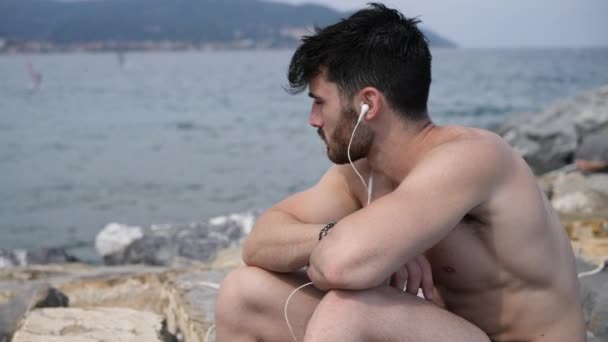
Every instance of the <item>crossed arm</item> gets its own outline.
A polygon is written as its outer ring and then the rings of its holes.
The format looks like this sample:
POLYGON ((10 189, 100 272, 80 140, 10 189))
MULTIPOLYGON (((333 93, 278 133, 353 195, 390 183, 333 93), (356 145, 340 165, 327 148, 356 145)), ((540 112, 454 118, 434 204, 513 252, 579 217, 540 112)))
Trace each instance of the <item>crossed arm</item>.
POLYGON ((244 246, 243 257, 246 264, 278 272, 292 272, 308 265, 308 275, 319 289, 366 289, 380 285, 402 266, 412 261, 438 242, 473 208, 489 199, 501 178, 501 158, 493 147, 455 145, 433 152, 412 171, 395 191, 378 199, 363 209, 349 187, 349 166, 336 166, 331 168, 313 188, 297 194, 276 205, 259 218, 244 246), (319 229, 332 219, 339 222, 322 241, 318 241, 319 229), (461 160, 465 153, 468 160, 461 160))

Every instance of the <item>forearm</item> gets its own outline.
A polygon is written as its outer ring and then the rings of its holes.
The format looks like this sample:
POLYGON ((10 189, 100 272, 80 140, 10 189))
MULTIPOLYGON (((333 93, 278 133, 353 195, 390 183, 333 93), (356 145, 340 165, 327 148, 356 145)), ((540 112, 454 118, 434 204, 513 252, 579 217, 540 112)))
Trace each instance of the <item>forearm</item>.
POLYGON ((343 218, 321 242, 315 247, 311 253, 308 275, 318 288, 329 289, 359 290, 372 288, 380 285, 401 267, 416 259, 438 242, 449 230, 443 227, 456 226, 455 218, 446 223, 438 224, 434 227, 418 214, 424 210, 410 209, 415 206, 398 205, 400 200, 395 195, 389 194, 377 200, 368 207, 343 218), (403 215, 404 208, 409 208, 403 215))
POLYGON ((364 263, 358 262, 354 256, 351 260, 343 260, 340 252, 330 246, 335 245, 330 241, 323 241, 324 247, 316 246, 311 253, 309 264, 307 271, 308 276, 317 288, 324 290, 338 289, 345 290, 360 290, 369 289, 384 284, 388 285, 390 282, 390 272, 385 276, 379 275, 376 269, 364 263))
POLYGON ((308 265, 311 252, 318 242, 318 234, 323 225, 302 223, 292 216, 283 212, 271 209, 258 219, 252 231, 245 242, 243 249, 243 258, 246 265, 255 266, 277 272, 291 272, 308 265))

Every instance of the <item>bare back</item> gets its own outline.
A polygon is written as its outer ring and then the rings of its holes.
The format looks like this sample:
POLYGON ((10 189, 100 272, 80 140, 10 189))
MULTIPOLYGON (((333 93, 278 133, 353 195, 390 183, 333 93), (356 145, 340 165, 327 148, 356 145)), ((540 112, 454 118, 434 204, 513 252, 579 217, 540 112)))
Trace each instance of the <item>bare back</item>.
MULTIPOLYGON (((490 143, 502 145, 504 158, 510 158, 508 175, 486 201, 473 209, 453 228, 449 234, 425 253, 431 263, 436 287, 448 310, 470 321, 482 329, 495 341, 583 341, 585 335, 573 255, 567 236, 548 200, 536 183, 535 177, 522 159, 496 135, 482 130, 459 127, 445 127, 437 135, 441 146, 470 138, 480 144, 490 143)), ((379 177, 375 182, 374 199, 391 192, 396 187, 379 177)), ((355 177, 350 177, 349 182, 360 203, 364 203, 365 193, 355 177)), ((358 164, 365 169, 364 163, 358 164)))

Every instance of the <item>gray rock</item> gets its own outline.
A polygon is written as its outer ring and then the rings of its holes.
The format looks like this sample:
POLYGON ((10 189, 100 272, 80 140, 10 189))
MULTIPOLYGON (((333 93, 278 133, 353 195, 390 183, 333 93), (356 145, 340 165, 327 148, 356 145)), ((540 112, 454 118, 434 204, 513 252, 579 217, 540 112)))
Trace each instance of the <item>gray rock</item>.
POLYGON ((40 298, 36 303, 34 307, 37 308, 62 307, 66 307, 69 306, 69 298, 59 290, 53 287, 49 287, 45 295, 40 298))
POLYGON ((141 264, 161 266, 186 266, 192 264, 211 261, 215 258, 219 250, 234 246, 239 245, 252 228, 253 222, 260 212, 255 211, 213 218, 208 223, 194 223, 186 225, 154 225, 137 227, 118 224, 114 223, 107 226, 99 233, 96 239, 96 246, 105 263, 109 265, 130 264, 141 264))
POLYGON ((35 308, 54 307, 64 307, 68 306, 69 302, 68 298, 58 290, 49 286, 49 284, 41 282, 34 282, 32 283, 4 283, 0 284, 0 341, 4 338, 10 338, 27 312, 35 308))
POLYGON ((36 249, 28 250, 26 255, 28 264, 49 264, 56 263, 77 262, 79 261, 76 257, 71 255, 64 249, 51 247, 52 248, 40 248, 36 249))
MULTIPOLYGON (((594 275, 587 276, 580 278, 580 292, 586 324, 588 329, 593 335, 597 339, 604 341, 608 340, 608 269, 605 268, 602 272, 594 275)), ((577 270, 579 273, 591 270, 597 267, 578 259, 577 262, 577 270)))
POLYGON ((539 182, 551 201, 553 208, 561 214, 571 217, 582 218, 591 218, 608 217, 608 173, 598 173, 586 174, 576 171, 569 172, 565 171, 554 171, 539 177, 539 182))
POLYGON ((17 266, 25 262, 25 251, 11 250, 4 249, 0 249, 0 268, 5 267, 10 267, 17 266))
POLYGON ((95 247, 99 255, 104 256, 108 256, 116 253, 120 253, 129 245, 134 241, 143 237, 143 232, 141 227, 136 226, 132 226, 116 223, 110 223, 103 228, 97 235, 95 241, 95 247))
POLYGON ((595 308, 591 313, 590 320, 590 325, 589 327, 595 337, 605 340, 608 340, 608 282, 601 290, 597 298, 597 302, 595 308))
POLYGON ((605 342, 604 340, 600 340, 600 339, 596 337, 591 334, 588 334, 587 338, 587 342, 605 342))
POLYGON ((573 161, 575 151, 586 136, 598 132, 605 132, 608 128, 608 85, 589 92, 582 94, 572 99, 558 102, 539 113, 529 114, 523 114, 515 116, 498 127, 497 132, 523 156, 535 173, 540 174, 563 167, 573 161))
POLYGON ((575 152, 575 158, 580 159, 598 161, 608 161, 608 131, 603 131, 584 137, 580 145, 575 152))
POLYGON ((0 249, 0 268, 41 264, 65 263, 70 262, 78 262, 77 258, 69 254, 65 249, 57 247, 42 247, 35 249, 28 250, 18 249, 12 250, 4 249, 0 249))
POLYGON ((560 196, 554 196, 551 201, 552 205, 558 212, 566 214, 577 214, 580 216, 584 215, 592 217, 603 211, 605 212, 608 207, 608 196, 598 192, 592 191, 577 191, 572 193, 568 193, 560 196))
POLYGON ((608 195, 608 173, 595 173, 591 174, 586 174, 586 183, 589 188, 602 193, 608 195))
MULTIPOLYGON (((134 316, 143 311, 155 313, 164 319, 162 330, 163 341, 204 341, 214 322, 214 309, 219 284, 227 273, 240 262, 240 251, 237 247, 218 252, 218 259, 209 264, 186 268, 168 268, 137 265, 117 266, 98 266, 71 264, 32 266, 0 270, 0 285, 12 284, 15 288, 22 288, 24 284, 30 284, 43 281, 52 284, 70 298, 70 307, 83 309, 96 312, 101 308, 125 308, 135 310, 134 316)), ((55 327, 64 327, 65 317, 75 317, 69 313, 82 311, 62 311, 69 314, 57 316, 51 312, 52 320, 43 322, 46 327, 41 333, 45 341, 65 341, 68 336, 60 335, 68 331, 79 333, 82 329, 67 329, 63 332, 55 327)), ((101 325, 105 325, 96 335, 100 340, 115 341, 124 331, 119 324, 115 324, 110 321, 100 320, 101 325)), ((12 298, 11 292, 4 291, 0 287, 0 303, 12 298)), ((26 328, 30 334, 19 338, 30 338, 35 329, 26 328)), ((89 323, 83 324, 77 321, 75 325, 87 327, 89 323)), ((40 311, 29 311, 30 315, 38 315, 40 311)), ((133 337, 127 341, 138 341, 143 340, 133 337)), ((210 334, 210 342, 216 339, 210 334)), ((53 302, 47 299, 43 302, 53 302)))
POLYGON ((215 336, 213 327, 214 323, 214 313, 218 289, 219 285, 228 272, 227 270, 217 271, 195 271, 186 273, 181 275, 172 283, 170 287, 166 287, 166 292, 165 297, 169 298, 169 304, 165 313, 169 332, 179 331, 185 341, 204 341, 207 336, 209 342, 215 342, 215 336))

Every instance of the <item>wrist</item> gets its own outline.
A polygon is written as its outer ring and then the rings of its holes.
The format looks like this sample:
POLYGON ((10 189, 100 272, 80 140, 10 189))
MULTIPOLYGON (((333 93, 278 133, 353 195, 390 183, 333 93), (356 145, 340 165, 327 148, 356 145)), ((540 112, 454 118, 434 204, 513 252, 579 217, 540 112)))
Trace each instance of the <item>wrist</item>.
POLYGON ((334 221, 331 221, 323 227, 319 232, 319 241, 321 241, 329 232, 335 225, 338 222, 334 221))

